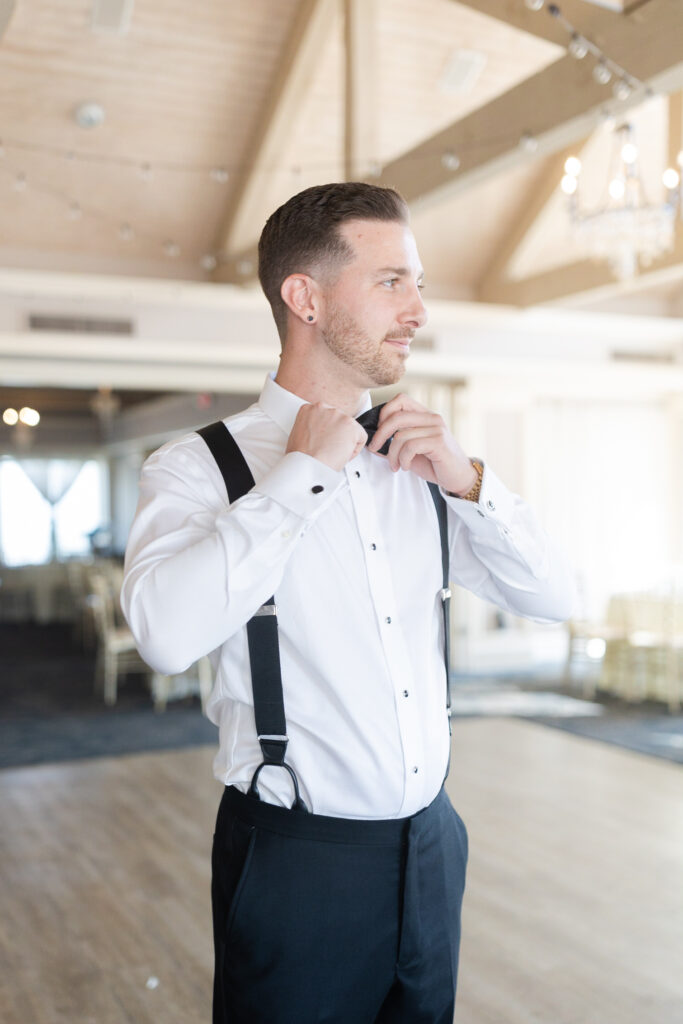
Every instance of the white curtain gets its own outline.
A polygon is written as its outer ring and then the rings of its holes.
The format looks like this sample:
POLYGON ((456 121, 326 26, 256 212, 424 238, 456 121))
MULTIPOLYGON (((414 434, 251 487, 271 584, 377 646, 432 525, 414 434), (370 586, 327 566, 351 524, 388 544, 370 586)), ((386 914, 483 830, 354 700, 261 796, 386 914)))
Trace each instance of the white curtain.
POLYGON ((550 400, 538 402, 532 414, 533 457, 529 462, 533 476, 533 501, 548 529, 565 545, 576 571, 581 607, 578 613, 590 618, 600 618, 612 593, 639 591, 663 583, 671 573, 674 556, 672 475, 675 471, 666 407, 656 402, 550 400))
POLYGON ((55 559, 57 552, 55 517, 55 508, 68 492, 78 476, 84 464, 84 460, 44 459, 23 459, 18 461, 21 468, 50 506, 51 514, 51 549, 50 558, 55 559))

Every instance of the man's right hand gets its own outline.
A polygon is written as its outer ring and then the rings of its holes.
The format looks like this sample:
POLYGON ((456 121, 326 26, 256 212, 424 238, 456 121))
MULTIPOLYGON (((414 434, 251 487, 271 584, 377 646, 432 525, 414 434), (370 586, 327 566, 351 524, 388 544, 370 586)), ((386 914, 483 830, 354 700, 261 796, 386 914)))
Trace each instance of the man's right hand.
POLYGON ((339 471, 363 449, 367 439, 367 433, 355 420, 337 409, 319 403, 303 405, 300 409, 289 437, 286 453, 298 451, 309 455, 335 470, 339 471))

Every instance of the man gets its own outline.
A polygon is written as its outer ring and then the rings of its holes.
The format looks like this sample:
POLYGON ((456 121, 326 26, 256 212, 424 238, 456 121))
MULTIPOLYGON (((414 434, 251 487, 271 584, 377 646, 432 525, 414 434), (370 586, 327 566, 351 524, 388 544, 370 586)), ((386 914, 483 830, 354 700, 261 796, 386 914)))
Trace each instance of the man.
POLYGON ((204 439, 197 433, 166 444, 143 468, 140 500, 128 547, 122 604, 144 658, 161 671, 174 674, 209 652, 217 674, 207 713, 221 731, 214 775, 226 785, 214 837, 212 889, 216 954, 214 1022, 286 1024, 453 1021, 467 831, 442 789, 449 758, 440 532, 427 480, 437 484, 447 505, 451 579, 505 609, 538 621, 555 621, 570 615, 572 587, 564 563, 526 505, 478 461, 469 459, 440 417, 403 394, 384 405, 373 441, 354 417, 370 407, 368 389, 397 383, 404 371, 411 340, 427 319, 421 293, 423 273, 404 201, 393 191, 355 182, 309 188, 272 214, 259 241, 259 274, 283 343, 280 365, 256 404, 226 422, 256 481, 252 490, 228 507, 225 484, 204 439), (278 655, 247 636, 245 623, 271 621, 271 594, 276 596, 285 726, 257 735, 251 672, 265 658, 271 671, 278 655), (260 769, 270 736, 283 753, 260 769))

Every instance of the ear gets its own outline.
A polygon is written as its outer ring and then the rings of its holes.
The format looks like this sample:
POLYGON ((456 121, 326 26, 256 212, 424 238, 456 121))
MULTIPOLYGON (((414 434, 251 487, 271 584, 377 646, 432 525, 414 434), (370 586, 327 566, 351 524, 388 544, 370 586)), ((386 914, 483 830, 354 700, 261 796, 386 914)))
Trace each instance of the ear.
POLYGON ((290 310, 297 318, 306 323, 311 323, 317 320, 319 309, 319 288, 313 278, 304 274, 291 274, 283 282, 281 288, 281 298, 290 310))

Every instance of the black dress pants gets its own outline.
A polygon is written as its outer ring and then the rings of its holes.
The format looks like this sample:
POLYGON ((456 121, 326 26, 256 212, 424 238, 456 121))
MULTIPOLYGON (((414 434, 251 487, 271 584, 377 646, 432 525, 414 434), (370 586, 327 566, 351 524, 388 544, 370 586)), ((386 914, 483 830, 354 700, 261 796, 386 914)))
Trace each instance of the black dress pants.
POLYGON ((262 803, 228 786, 219 807, 212 857, 212 893, 215 949, 214 1024, 430 1024, 452 1024, 457 974, 461 910, 467 854, 467 832, 443 789, 429 806, 408 819, 361 821, 308 814, 262 803))

